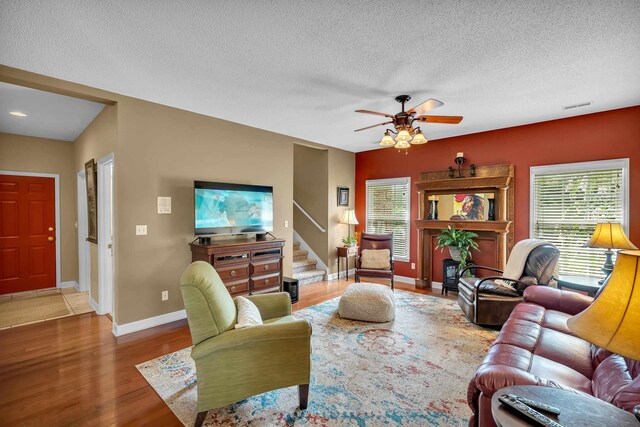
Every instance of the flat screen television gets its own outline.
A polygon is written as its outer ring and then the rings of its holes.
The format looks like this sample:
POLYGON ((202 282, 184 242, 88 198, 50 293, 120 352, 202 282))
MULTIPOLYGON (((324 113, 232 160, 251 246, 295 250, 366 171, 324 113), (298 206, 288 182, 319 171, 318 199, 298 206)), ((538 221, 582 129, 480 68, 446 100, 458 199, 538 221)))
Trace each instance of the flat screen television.
POLYGON ((262 234, 273 230, 273 187, 267 186, 248 185, 212 182, 194 181, 194 209, 195 213, 194 230, 196 236, 232 234, 247 234, 251 233, 262 234))

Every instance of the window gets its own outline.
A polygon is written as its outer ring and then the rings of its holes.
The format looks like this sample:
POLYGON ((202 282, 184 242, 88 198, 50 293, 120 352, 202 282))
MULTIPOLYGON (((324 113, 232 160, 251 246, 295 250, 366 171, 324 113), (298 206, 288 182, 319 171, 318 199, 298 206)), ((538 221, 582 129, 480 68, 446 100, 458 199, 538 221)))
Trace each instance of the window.
POLYGON ((591 236, 598 222, 618 222, 623 224, 623 228, 628 232, 628 159, 611 160, 536 167, 531 167, 530 236, 547 241, 558 247, 561 252, 558 271, 562 274, 572 274, 596 277, 604 277, 600 270, 605 260, 604 250, 583 247, 591 236))
POLYGON ((376 234, 393 232, 393 237, 394 260, 403 261, 409 261, 410 205, 410 178, 399 178, 375 180, 366 180, 366 232, 376 234))

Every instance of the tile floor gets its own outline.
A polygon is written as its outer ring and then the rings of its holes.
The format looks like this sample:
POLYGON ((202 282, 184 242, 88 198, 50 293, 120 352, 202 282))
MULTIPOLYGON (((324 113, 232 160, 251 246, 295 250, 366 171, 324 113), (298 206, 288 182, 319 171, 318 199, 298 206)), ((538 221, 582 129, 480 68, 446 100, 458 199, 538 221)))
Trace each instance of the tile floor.
POLYGON ((67 307, 70 310, 71 314, 67 316, 63 316, 10 326, 2 329, 6 329, 10 327, 24 326, 25 324, 37 323, 62 317, 67 317, 96 311, 89 305, 89 296, 88 292, 79 292, 74 288, 64 288, 60 289, 56 288, 49 288, 51 289, 46 289, 30 291, 4 295, 0 295, 0 301, 4 301, 8 299, 20 299, 27 298, 39 295, 44 295, 62 293, 67 307))

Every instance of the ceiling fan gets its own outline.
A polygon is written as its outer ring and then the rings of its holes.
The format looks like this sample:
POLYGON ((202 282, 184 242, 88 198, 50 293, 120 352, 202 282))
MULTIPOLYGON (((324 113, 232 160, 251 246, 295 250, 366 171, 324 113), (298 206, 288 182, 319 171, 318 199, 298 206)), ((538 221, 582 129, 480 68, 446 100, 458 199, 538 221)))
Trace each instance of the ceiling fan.
POLYGON ((402 111, 394 115, 367 110, 355 110, 355 112, 382 116, 389 118, 391 120, 355 130, 357 132, 384 125, 393 124, 396 130, 387 129, 379 145, 385 147, 394 147, 400 149, 406 149, 413 145, 423 144, 428 142, 422 133, 420 127, 413 127, 415 122, 451 124, 457 124, 461 122, 463 118, 462 116, 446 116, 424 115, 428 112, 443 105, 441 101, 430 99, 414 107, 405 112, 405 104, 412 98, 408 95, 399 95, 394 99, 398 102, 402 104, 402 111), (395 141, 391 134, 396 134, 395 141))

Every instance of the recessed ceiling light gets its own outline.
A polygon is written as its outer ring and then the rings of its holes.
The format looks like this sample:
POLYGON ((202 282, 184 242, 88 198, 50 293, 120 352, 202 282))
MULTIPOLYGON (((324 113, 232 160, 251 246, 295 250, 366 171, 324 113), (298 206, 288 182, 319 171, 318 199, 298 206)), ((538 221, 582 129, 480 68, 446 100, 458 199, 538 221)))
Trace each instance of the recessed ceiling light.
POLYGON ((17 111, 13 111, 8 114, 10 114, 14 116, 21 117, 26 117, 28 116, 24 113, 17 111))

